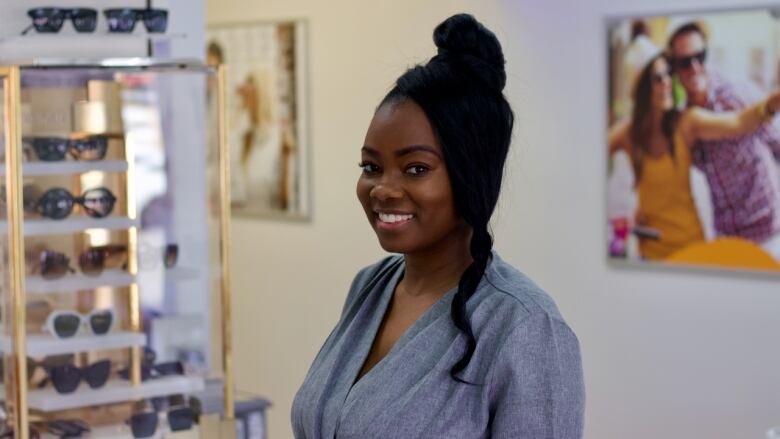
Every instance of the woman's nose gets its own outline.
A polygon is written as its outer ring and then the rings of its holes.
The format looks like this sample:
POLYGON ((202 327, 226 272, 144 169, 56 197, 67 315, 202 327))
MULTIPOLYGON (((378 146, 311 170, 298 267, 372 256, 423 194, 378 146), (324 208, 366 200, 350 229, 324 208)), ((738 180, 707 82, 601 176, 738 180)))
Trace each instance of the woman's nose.
POLYGON ((387 178, 384 178, 376 184, 371 190, 369 194, 371 198, 373 198, 381 202, 402 197, 403 193, 399 185, 387 178))

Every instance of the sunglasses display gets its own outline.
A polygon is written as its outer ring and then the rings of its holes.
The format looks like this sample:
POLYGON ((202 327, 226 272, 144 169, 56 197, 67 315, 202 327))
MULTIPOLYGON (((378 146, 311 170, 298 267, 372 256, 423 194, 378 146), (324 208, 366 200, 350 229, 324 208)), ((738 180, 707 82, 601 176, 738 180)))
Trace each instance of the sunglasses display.
POLYGON ((693 65, 694 60, 700 65, 704 64, 707 58, 707 51, 706 49, 690 56, 675 58, 673 62, 676 68, 682 70, 686 70, 690 69, 693 65))
POLYGON ((64 394, 73 393, 79 386, 82 380, 86 382, 90 388, 95 389, 104 386, 107 382, 111 372, 111 360, 105 359, 81 368, 71 364, 67 364, 56 366, 50 369, 48 379, 41 383, 40 387, 45 386, 49 380, 59 394, 64 394))
MULTIPOLYGON (((164 376, 177 375, 184 375, 184 366, 180 361, 166 362, 155 364, 156 358, 156 353, 149 348, 144 348, 144 355, 141 361, 141 377, 142 381, 159 378, 164 376)), ((125 368, 118 371, 118 375, 125 380, 129 379, 130 372, 129 368, 125 368)))
POLYGON ((58 137, 32 137, 23 139, 26 155, 30 155, 30 151, 34 152, 35 156, 41 161, 52 162, 65 160, 69 153, 73 159, 84 161, 92 161, 104 159, 107 150, 108 140, 107 136, 97 135, 86 137, 85 138, 73 139, 58 137))
POLYGON ((110 332, 113 328, 115 320, 115 312, 111 309, 94 310, 86 315, 73 311, 66 311, 60 310, 52 312, 47 318, 46 322, 43 329, 61 339, 72 337, 77 334, 82 327, 86 326, 91 334, 96 335, 104 335, 110 332))
POLYGON ((105 9, 103 12, 107 20, 109 31, 116 33, 129 33, 133 31, 138 21, 142 21, 147 31, 151 33, 161 33, 166 31, 168 19, 168 11, 161 9, 145 9, 123 8, 114 8, 112 9, 105 9))
MULTIPOLYGON (((74 354, 64 354, 58 355, 48 356, 39 361, 29 357, 27 359, 27 377, 28 381, 32 378, 36 370, 40 368, 47 372, 54 367, 61 365, 72 363, 74 359, 74 354)), ((0 382, 2 381, 4 374, 4 363, 2 355, 0 355, 0 382)))
POLYGON ((105 187, 100 187, 87 190, 79 197, 75 197, 66 189, 59 187, 48 190, 38 199, 34 202, 35 211, 44 217, 57 220, 66 218, 72 212, 74 205, 79 204, 88 216, 95 218, 104 218, 110 214, 116 201, 116 197, 105 187))
POLYGON ((91 32, 95 30, 97 22, 97 10, 89 8, 69 8, 44 7, 29 9, 27 13, 33 23, 26 29, 22 33, 23 36, 33 28, 40 33, 54 33, 59 32, 66 20, 70 19, 75 30, 80 33, 91 32))

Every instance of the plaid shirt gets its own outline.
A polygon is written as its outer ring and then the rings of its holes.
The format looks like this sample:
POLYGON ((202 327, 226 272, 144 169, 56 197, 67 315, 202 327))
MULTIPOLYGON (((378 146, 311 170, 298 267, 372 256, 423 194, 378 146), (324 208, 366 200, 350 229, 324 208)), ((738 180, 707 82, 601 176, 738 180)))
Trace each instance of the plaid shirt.
MULTIPOLYGON (((736 236, 760 243, 780 230, 780 218, 775 218, 779 201, 768 173, 770 172, 762 158, 761 148, 769 147, 775 159, 780 161, 780 130, 772 123, 767 123, 754 133, 743 137, 716 141, 696 141, 693 150, 694 164, 705 173, 710 187, 714 214, 714 226, 718 235, 736 236)), ((748 90, 738 90, 734 85, 724 81, 714 74, 710 74, 710 92, 706 108, 715 112, 739 110, 756 101, 748 90)))

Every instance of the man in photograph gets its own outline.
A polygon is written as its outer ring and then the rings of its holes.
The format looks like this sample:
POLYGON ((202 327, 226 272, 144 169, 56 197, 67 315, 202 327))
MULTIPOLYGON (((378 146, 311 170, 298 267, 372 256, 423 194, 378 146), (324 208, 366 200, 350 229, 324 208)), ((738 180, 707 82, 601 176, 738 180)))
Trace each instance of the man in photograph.
MULTIPOLYGON (((710 187, 716 233, 720 236, 733 236, 754 241, 780 261, 780 198, 776 184, 777 163, 780 159, 780 131, 769 122, 753 134, 735 139, 711 141, 698 141, 693 147, 693 162, 705 175, 710 187)), ((736 85, 724 80, 714 72, 706 70, 707 36, 699 24, 692 22, 680 26, 670 37, 668 46, 672 66, 687 94, 687 105, 704 107, 712 111, 736 111, 757 100, 736 85)))

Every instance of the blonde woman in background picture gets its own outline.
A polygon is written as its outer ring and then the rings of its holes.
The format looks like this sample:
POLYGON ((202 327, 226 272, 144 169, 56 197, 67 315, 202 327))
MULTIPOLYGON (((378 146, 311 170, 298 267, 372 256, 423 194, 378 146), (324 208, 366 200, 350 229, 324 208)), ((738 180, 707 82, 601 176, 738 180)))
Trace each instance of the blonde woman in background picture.
POLYGON ((692 107, 681 111, 674 107, 670 66, 665 56, 659 53, 648 62, 637 79, 633 95, 633 108, 631 120, 612 129, 609 136, 609 153, 624 150, 631 159, 638 198, 637 224, 658 230, 659 238, 640 238, 640 256, 649 260, 661 260, 690 244, 705 240, 690 184, 691 148, 698 140, 713 140, 737 137, 753 132, 770 119, 780 107, 780 93, 774 92, 766 99, 737 112, 714 112, 698 107, 692 107))

